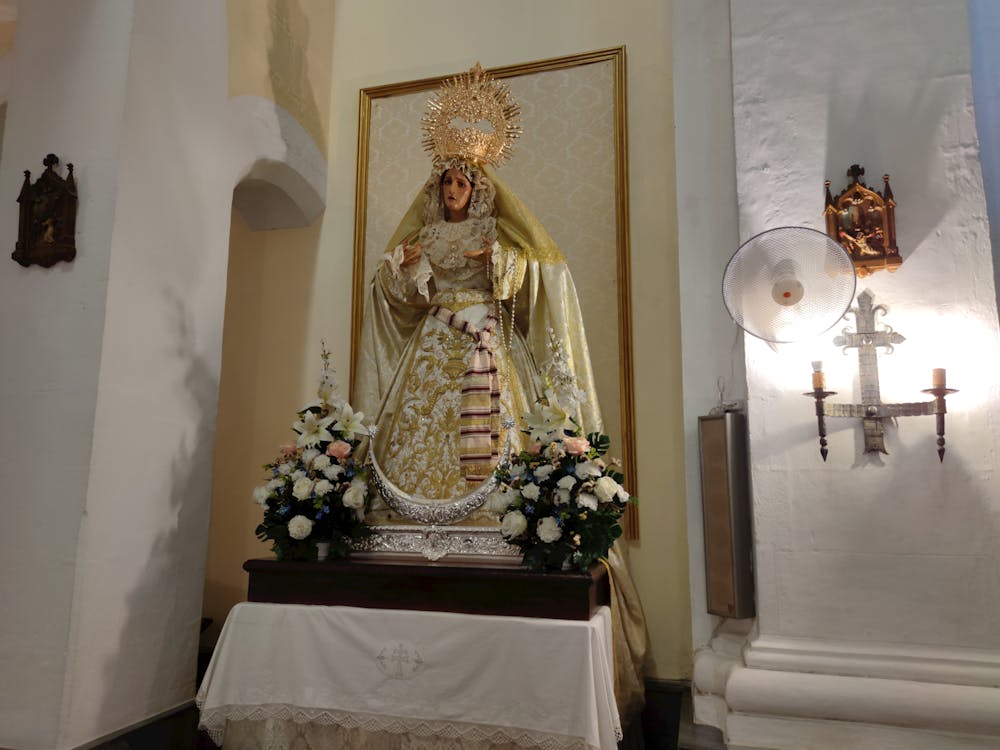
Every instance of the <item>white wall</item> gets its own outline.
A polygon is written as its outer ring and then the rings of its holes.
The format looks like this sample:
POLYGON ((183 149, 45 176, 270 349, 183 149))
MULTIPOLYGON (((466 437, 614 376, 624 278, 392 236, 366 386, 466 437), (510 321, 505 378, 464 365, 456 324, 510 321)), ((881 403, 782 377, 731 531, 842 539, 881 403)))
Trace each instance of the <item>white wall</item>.
POLYGON ((692 644, 696 648, 707 643, 720 619, 707 613, 698 417, 707 413, 720 402, 720 378, 724 402, 746 401, 746 376, 743 358, 743 334, 729 317, 722 302, 721 281, 728 260, 739 244, 737 217, 729 0, 675 0, 673 22, 674 94, 677 150, 678 233, 684 381, 685 466, 692 631, 692 644))
POLYGON ((864 456, 858 421, 828 419, 830 454, 825 464, 819 456, 813 404, 800 394, 809 389, 810 360, 822 359, 835 401, 859 401, 856 354, 844 355, 830 342, 836 330, 815 340, 773 349, 755 339, 746 341, 758 600, 757 631, 741 655, 727 665, 707 658, 695 677, 705 692, 725 693, 720 722, 735 747, 882 747, 863 725, 888 724, 920 730, 894 739, 902 747, 988 747, 1000 736, 1000 631, 993 625, 1000 620, 1000 494, 996 490, 1000 345, 991 253, 973 109, 967 11, 964 0, 809 2, 762 1, 732 4, 733 85, 741 240, 770 227, 794 223, 822 229, 823 179, 830 178, 836 192, 846 185, 845 169, 854 162, 866 166, 869 185, 880 187, 882 172, 891 173, 897 208, 898 244, 905 264, 895 273, 880 272, 858 283, 891 309, 884 321, 907 338, 892 354, 878 358, 884 402, 924 400, 933 367, 947 367, 949 385, 961 391, 948 399, 947 455, 938 463, 932 417, 911 417, 887 426, 887 457, 864 456), (978 736, 968 744, 929 732, 962 731, 978 736), (822 718, 850 722, 851 744, 822 718), (794 732, 776 716, 798 717, 794 732), (934 710, 919 709, 922 699, 932 702, 934 710))
POLYGON ((825 464, 819 459, 812 404, 799 394, 809 388, 810 359, 826 361, 828 386, 844 401, 856 401, 856 355, 843 356, 831 342, 832 334, 775 352, 758 340, 747 343, 761 631, 786 635, 1000 648, 1000 632, 987 623, 1000 621, 1000 581, 996 577, 999 498, 992 483, 997 464, 997 436, 993 427, 999 394, 994 375, 999 353, 990 250, 972 104, 966 3, 928 1, 789 5, 778 1, 733 6, 734 88, 742 238, 783 223, 822 227, 824 177, 843 187, 847 165, 861 162, 869 171, 869 185, 890 172, 896 197, 898 242, 905 264, 894 274, 881 272, 859 282, 891 309, 886 321, 907 338, 892 355, 879 357, 884 401, 922 400, 934 367, 948 367, 950 385, 962 391, 949 399, 948 452, 942 465, 934 454, 934 419, 909 417, 887 431, 888 456, 880 460, 861 456, 857 422, 830 419, 830 457, 825 464))

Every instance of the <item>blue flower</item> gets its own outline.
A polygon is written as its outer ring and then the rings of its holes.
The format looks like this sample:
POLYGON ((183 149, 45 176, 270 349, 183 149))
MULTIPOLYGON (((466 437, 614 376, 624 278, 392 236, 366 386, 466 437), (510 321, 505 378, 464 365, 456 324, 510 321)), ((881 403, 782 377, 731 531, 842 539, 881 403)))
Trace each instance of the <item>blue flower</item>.
POLYGON ((571 463, 567 464, 563 467, 565 470, 567 474, 574 474, 575 472, 575 464, 571 463))
POLYGON ((525 503, 524 508, 525 513, 528 514, 533 514, 535 509, 534 505, 530 503, 525 503))

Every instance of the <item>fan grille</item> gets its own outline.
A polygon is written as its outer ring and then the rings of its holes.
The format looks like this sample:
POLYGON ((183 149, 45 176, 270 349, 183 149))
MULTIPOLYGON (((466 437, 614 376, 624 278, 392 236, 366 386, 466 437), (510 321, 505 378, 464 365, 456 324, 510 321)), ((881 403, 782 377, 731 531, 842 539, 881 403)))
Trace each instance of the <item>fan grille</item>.
POLYGON ((856 282, 852 260, 846 251, 826 233, 804 227, 782 227, 763 232, 746 241, 729 260, 723 279, 723 297, 728 311, 738 325, 752 335, 775 343, 787 343, 818 335, 831 328, 847 311, 854 297, 856 282))

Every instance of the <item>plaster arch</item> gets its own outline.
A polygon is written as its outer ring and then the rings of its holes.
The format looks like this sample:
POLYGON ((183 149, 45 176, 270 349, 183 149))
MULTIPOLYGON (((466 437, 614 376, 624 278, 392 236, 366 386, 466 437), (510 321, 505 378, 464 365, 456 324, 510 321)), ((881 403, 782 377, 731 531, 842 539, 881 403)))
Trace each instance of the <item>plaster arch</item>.
POLYGON ((233 196, 233 204, 252 231, 306 227, 322 214, 326 207, 327 161, 318 146, 293 115, 276 103, 262 97, 246 95, 230 99, 228 105, 234 132, 241 134, 240 153, 248 155, 237 170, 237 178, 233 196))

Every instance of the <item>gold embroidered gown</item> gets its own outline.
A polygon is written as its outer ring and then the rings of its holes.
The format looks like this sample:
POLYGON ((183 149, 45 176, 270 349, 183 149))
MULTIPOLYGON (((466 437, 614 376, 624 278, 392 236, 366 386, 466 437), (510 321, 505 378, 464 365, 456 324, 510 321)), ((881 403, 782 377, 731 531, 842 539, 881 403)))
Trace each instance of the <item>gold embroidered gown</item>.
MULTIPOLYGON (((465 479, 459 459, 459 414, 463 378, 476 343, 474 338, 428 313, 439 305, 481 330, 491 313, 497 319, 492 345, 499 377, 501 415, 516 421, 511 435, 513 451, 521 449, 521 417, 541 395, 538 367, 548 359, 548 328, 560 339, 585 397, 575 418, 586 432, 602 429, 578 299, 563 256, 540 224, 488 167, 481 168, 496 190, 488 215, 447 223, 431 200, 438 188, 435 174, 404 218, 374 276, 366 305, 353 402, 367 414, 374 414, 378 431, 372 447, 385 474, 404 492, 423 498, 449 501, 470 493, 479 482, 465 479), (418 243, 424 248, 418 261, 410 266, 402 266, 402 244, 418 243), (465 257, 464 252, 480 250, 493 240, 491 262, 465 257)), ((376 495, 369 521, 379 523, 399 521, 376 495)), ((485 509, 472 514, 465 522, 494 525, 496 519, 485 509)), ((500 430, 499 447, 502 452, 507 430, 500 430)))

